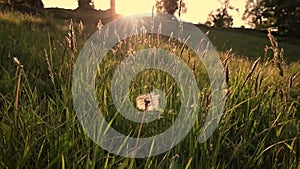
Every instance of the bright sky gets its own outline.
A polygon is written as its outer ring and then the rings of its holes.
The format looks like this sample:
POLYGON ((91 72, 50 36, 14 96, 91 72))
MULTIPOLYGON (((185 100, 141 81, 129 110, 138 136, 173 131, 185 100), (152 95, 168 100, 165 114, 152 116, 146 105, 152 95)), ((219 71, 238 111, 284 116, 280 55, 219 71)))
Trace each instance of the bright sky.
MULTIPOLYGON (((183 0, 186 4, 187 8, 186 14, 182 14, 182 18, 186 21, 197 23, 199 22, 204 23, 208 20, 207 19, 208 14, 213 10, 215 10, 221 6, 218 0, 183 0)), ((129 15, 143 13, 152 13, 152 7, 155 6, 155 0, 116 0, 116 12, 122 15, 129 15)), ((234 27, 239 27, 245 23, 241 18, 245 8, 245 0, 231 0, 231 5, 237 8, 239 8, 239 12, 233 11, 229 12, 233 16, 234 22, 234 27)), ((62 8, 73 9, 77 8, 77 0, 42 0, 46 8, 47 7, 57 7, 62 8)), ((110 8, 110 0, 94 0, 96 8, 104 10, 110 8)))

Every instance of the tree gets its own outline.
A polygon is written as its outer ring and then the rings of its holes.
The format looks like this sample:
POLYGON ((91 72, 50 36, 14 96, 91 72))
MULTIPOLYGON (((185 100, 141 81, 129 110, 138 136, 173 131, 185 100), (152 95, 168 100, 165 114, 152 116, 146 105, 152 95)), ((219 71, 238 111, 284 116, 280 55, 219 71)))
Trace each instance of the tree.
POLYGON ((78 0, 78 8, 94 8, 94 1, 92 0, 78 0))
POLYGON ((208 17, 208 22, 207 20, 206 25, 213 25, 214 27, 223 28, 227 28, 232 26, 233 24, 233 20, 232 16, 229 15, 228 11, 231 10, 237 10, 238 12, 238 9, 233 7, 234 6, 230 6, 230 0, 225 0, 223 1, 219 0, 220 4, 221 2, 221 7, 216 10, 218 11, 214 12, 211 12, 208 17))
POLYGON ((37 8, 43 8, 44 6, 42 0, 11 0, 6 2, 9 3, 7 4, 14 6, 19 5, 28 6, 28 7, 36 9, 37 8))
POLYGON ((281 35, 286 35, 300 37, 299 33, 300 29, 300 0, 259 0, 255 1, 251 0, 248 0, 246 7, 246 11, 244 13, 244 19, 249 21, 253 24, 255 28, 273 27, 278 29, 281 35))
POLYGON ((256 0, 248 0, 246 3, 245 10, 242 19, 247 22, 247 24, 251 26, 253 28, 261 28, 263 25, 263 18, 262 14, 264 9, 263 9, 261 5, 259 5, 260 2, 256 0))
POLYGON ((9 10, 13 10, 18 11, 24 13, 33 14, 37 14, 38 10, 44 8, 44 4, 43 4, 42 0, 5 0, 4 8, 5 8, 9 10))
POLYGON ((43 8, 44 6, 42 1, 40 0, 23 0, 31 6, 29 7, 38 8, 43 8))
POLYGON ((185 13, 187 11, 186 4, 181 0, 156 0, 156 4, 157 12, 160 13, 167 13, 173 15, 174 15, 176 11, 178 11, 180 16, 180 13, 185 13))

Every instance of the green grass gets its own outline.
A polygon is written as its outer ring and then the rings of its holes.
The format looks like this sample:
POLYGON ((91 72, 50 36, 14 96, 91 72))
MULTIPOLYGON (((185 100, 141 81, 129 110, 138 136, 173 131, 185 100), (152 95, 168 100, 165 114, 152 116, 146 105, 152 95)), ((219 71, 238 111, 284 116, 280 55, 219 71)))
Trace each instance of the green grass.
MULTIPOLYGON (((208 37, 219 51, 226 51, 232 49, 236 55, 249 57, 255 59, 259 57, 262 57, 266 54, 264 49, 266 45, 270 46, 271 45, 268 40, 267 33, 259 30, 242 29, 234 28, 210 28, 202 25, 198 25, 199 28, 205 32, 209 31, 208 37)), ((300 57, 299 47, 300 43, 300 39, 289 37, 279 37, 280 47, 284 48, 285 54, 285 61, 290 62, 299 61, 300 57)))
MULTIPOLYGON (((216 38, 222 36, 226 39, 244 39, 247 43, 232 42, 233 53, 220 52, 222 60, 229 59, 224 65, 228 67, 228 99, 226 103, 226 110, 221 118, 220 125, 208 141, 202 144, 197 142, 197 138, 210 102, 211 94, 207 79, 207 75, 200 63, 194 57, 188 62, 189 51, 185 50, 181 57, 196 74, 198 84, 201 88, 200 95, 201 99, 199 117, 188 136, 171 150, 160 155, 143 159, 134 159, 117 156, 106 151, 91 141, 77 120, 73 105, 71 89, 71 79, 74 63, 79 51, 89 35, 88 31, 96 28, 85 28, 83 36, 79 34, 78 22, 74 23, 76 37, 68 34, 68 21, 54 18, 50 15, 32 16, 8 12, 0 15, 0 144, 0 168, 170 168, 226 168, 294 168, 299 167, 300 93, 300 75, 295 76, 300 70, 299 55, 295 56, 284 55, 288 58, 293 57, 288 63, 279 63, 284 72, 282 77, 279 73, 278 68, 271 60, 274 58, 262 58, 256 67, 252 69, 253 59, 264 55, 260 53, 269 42, 266 35, 260 34, 250 35, 243 35, 239 32, 223 33, 219 30, 211 31, 211 35, 215 34, 217 46, 226 46, 229 42, 216 38), (18 67, 14 61, 15 56, 24 67, 24 72, 20 83, 18 83, 19 72, 18 67), (249 58, 232 54, 240 52, 250 53, 249 58), (66 38, 77 41, 77 46, 70 46, 66 38), (20 85, 19 97, 15 98, 18 85, 20 85), (17 110, 16 120, 13 113, 17 110), (14 107, 17 100, 19 105, 14 107)), ((167 97, 168 103, 162 119, 144 125, 141 137, 149 136, 162 131, 167 127, 173 124, 177 116, 180 104, 178 87, 171 77, 159 71, 146 70, 137 75, 132 81, 130 89, 130 96, 133 101, 137 95, 147 92, 145 86, 160 88, 165 91, 169 90, 167 97), (150 83, 154 81, 160 81, 160 83, 150 83)), ((110 91, 110 81, 112 73, 121 59, 127 56, 121 53, 127 50, 129 46, 122 46, 122 50, 107 55, 105 64, 99 65, 100 74, 96 77, 101 83, 96 83, 98 100, 103 106, 103 111, 108 121, 113 122, 114 127, 127 134, 131 132, 133 136, 137 136, 140 125, 127 120, 115 112, 110 91)), ((148 48, 144 44, 138 44, 133 50, 148 48)), ((293 50, 299 50, 299 46, 286 45, 293 50)))

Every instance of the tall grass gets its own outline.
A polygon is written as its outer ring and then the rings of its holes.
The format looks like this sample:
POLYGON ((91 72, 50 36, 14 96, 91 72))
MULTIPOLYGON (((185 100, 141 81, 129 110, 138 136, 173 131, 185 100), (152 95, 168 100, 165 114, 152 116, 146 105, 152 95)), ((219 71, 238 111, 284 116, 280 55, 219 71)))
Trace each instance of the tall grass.
MULTIPOLYGON (((147 70, 140 73, 131 81, 130 98, 133 103, 137 96, 158 88, 166 92, 167 102, 166 110, 160 119, 148 124, 144 124, 139 135, 140 125, 129 121, 120 116, 113 104, 110 89, 112 74, 119 62, 131 53, 152 45, 167 49, 177 49, 173 51, 186 62, 196 75, 201 97, 199 116, 190 133, 182 142, 166 153, 156 156, 143 159, 134 159, 121 157, 105 151, 90 140, 77 120, 73 105, 70 87, 71 83, 71 77, 75 60, 88 34, 82 25, 73 21, 63 29, 49 29, 49 25, 29 20, 27 24, 6 21, 1 15, 0 30, 0 133, 0 168, 151 168, 295 168, 299 167, 300 95, 300 62, 294 62, 287 65, 280 61, 280 66, 283 73, 278 68, 278 59, 271 60, 263 58, 254 61, 239 57, 230 52, 221 54, 226 72, 228 84, 226 110, 221 118, 220 125, 207 142, 200 144, 196 141, 210 103, 211 95, 207 74, 201 63, 188 48, 181 49, 181 43, 167 38, 154 38, 150 36, 139 36, 128 39, 117 45, 110 51, 99 66, 99 73, 97 77, 96 89, 99 103, 103 108, 103 113, 108 121, 112 122, 114 128, 125 134, 131 133, 135 136, 145 137, 162 132, 175 122, 180 105, 180 90, 172 77, 162 71, 154 70, 147 70), (14 63, 13 57, 18 57, 19 61, 23 66, 22 80, 19 80, 21 74, 16 73, 19 66, 14 63), (18 114, 14 113, 17 108, 18 114)), ((21 19, 25 16, 17 14, 21 19)))

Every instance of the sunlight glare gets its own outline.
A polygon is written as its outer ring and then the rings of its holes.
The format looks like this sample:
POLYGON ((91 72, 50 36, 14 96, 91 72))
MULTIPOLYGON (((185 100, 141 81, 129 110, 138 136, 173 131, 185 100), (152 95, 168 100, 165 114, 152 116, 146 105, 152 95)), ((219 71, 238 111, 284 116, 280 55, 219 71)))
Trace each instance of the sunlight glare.
MULTIPOLYGON (((184 14, 182 14, 182 19, 188 22, 199 23, 205 23, 210 12, 214 11, 220 7, 220 4, 218 0, 183 0, 186 4, 187 8, 187 12, 184 14)), ((139 14, 146 13, 152 13, 152 9, 155 4, 156 0, 116 0, 116 12, 124 16, 139 14)), ((244 9, 245 11, 245 2, 248 0, 231 0, 231 5, 237 8, 239 8, 239 12, 235 11, 228 12, 233 16, 234 22, 234 26, 237 27, 241 26, 245 22, 241 19, 244 9)), ((45 7, 55 7, 71 9, 76 9, 78 4, 76 0, 43 0, 45 7)), ((96 10, 97 9, 106 10, 110 8, 110 0, 94 0, 96 10)), ((156 9, 153 11, 156 12, 156 9)))

